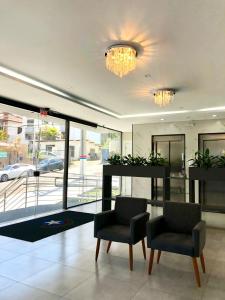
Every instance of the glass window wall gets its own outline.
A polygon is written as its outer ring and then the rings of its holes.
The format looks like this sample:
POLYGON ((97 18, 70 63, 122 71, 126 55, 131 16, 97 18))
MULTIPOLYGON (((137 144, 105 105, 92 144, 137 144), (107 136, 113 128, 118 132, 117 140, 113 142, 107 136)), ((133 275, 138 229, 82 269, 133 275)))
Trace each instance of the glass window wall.
POLYGON ((62 208, 64 152, 65 143, 63 133, 65 120, 49 117, 41 118, 39 113, 30 112, 25 110, 5 105, 1 105, 0 112, 0 217, 1 222, 9 221, 30 216, 39 213, 43 213, 62 208), (36 171, 40 171, 40 176, 34 176, 36 171))
MULTIPOLYGON (((116 153, 121 153, 121 133, 116 131, 100 127, 96 128, 81 125, 77 123, 69 122, 68 176, 67 187, 67 198, 63 199, 66 186, 64 178, 65 152, 65 144, 66 131, 65 120, 49 116, 42 117, 39 113, 33 112, 3 104, 1 103, 0 112, 0 222, 9 221, 55 210, 62 209, 63 205, 69 207, 92 202, 101 199, 102 195, 102 177, 103 165, 107 163, 109 156, 116 153)), ((115 177, 113 180, 113 195, 120 194, 120 179, 115 177)))

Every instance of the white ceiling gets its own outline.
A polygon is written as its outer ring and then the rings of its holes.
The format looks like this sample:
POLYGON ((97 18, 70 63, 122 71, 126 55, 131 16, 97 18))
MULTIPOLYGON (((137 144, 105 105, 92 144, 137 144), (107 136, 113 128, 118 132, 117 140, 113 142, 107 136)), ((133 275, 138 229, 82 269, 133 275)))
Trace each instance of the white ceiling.
MULTIPOLYGON (((162 118, 169 121, 174 121, 190 119, 204 119, 212 117, 212 112, 198 112, 199 109, 225 105, 225 36, 224 32, 225 24, 225 0, 143 0, 136 1, 80 0, 47 0, 43 1, 29 0, 0 0, 0 64, 16 70, 109 109, 120 115, 130 115, 172 111, 188 110, 188 113, 159 116, 150 116, 120 119, 116 119, 99 113, 87 108, 0 75, 0 94, 6 96, 41 106, 48 106, 53 109, 118 129, 129 130, 132 123, 158 122, 162 118), (138 58, 137 69, 122 79, 107 71, 105 67, 104 52, 108 46, 121 40, 132 41, 140 44, 142 50, 138 58), (168 87, 178 89, 173 103, 165 108, 161 108, 154 104, 150 90, 168 87)), ((219 112, 216 117, 223 117, 225 113, 219 112)))

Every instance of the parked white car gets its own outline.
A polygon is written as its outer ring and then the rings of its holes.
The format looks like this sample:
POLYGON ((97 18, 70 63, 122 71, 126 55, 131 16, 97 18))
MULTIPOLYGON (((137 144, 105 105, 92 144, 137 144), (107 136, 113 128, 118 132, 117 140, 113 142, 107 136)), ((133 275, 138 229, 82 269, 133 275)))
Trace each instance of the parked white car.
POLYGON ((8 165, 2 170, 0 170, 0 180, 3 182, 7 181, 10 179, 16 178, 20 176, 31 176, 33 175, 33 171, 35 171, 35 167, 34 165, 26 164, 21 164, 17 163, 19 164, 8 165))

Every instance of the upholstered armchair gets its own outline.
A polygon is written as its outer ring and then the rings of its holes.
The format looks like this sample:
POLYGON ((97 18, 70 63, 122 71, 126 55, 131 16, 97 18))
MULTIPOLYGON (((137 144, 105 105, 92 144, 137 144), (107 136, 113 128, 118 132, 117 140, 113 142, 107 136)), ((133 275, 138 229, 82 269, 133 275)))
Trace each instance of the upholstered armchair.
POLYGON ((199 256, 204 274, 205 272, 205 264, 203 252, 203 249, 205 245, 206 237, 206 226, 205 222, 201 220, 201 208, 199 204, 187 203, 182 203, 166 201, 164 204, 163 216, 161 216, 154 218, 147 223, 147 246, 151 249, 149 263, 149 274, 151 274, 154 257, 154 251, 158 249, 157 264, 160 260, 161 252, 165 251, 185 255, 192 257, 196 280, 199 287, 201 286, 200 277, 197 259, 199 256))
POLYGON ((145 260, 146 258, 145 242, 144 239, 146 235, 146 224, 149 218, 149 214, 150 213, 146 212, 147 208, 147 199, 124 197, 117 197, 115 204, 115 209, 110 211, 106 211, 95 215, 94 224, 94 237, 97 238, 96 254, 95 259, 97 263, 100 246, 101 239, 108 241, 107 252, 108 254, 112 242, 128 243, 129 247, 129 260, 130 270, 133 271, 133 247, 131 246, 142 240, 142 247, 145 260))

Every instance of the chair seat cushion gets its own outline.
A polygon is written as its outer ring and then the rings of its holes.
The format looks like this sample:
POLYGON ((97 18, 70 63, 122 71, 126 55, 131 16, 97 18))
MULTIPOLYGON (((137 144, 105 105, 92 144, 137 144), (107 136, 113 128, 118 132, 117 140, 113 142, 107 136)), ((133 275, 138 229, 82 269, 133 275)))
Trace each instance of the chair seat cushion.
POLYGON ((171 252, 190 256, 193 256, 194 252, 193 246, 192 237, 191 235, 179 233, 166 232, 157 236, 152 240, 151 241, 150 245, 152 249, 154 249, 171 252))
POLYGON ((97 232, 97 238, 101 238, 100 239, 112 241, 124 243, 130 243, 131 241, 131 239, 130 226, 128 226, 116 224, 117 225, 111 225, 106 227, 102 229, 97 232))

